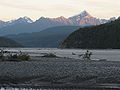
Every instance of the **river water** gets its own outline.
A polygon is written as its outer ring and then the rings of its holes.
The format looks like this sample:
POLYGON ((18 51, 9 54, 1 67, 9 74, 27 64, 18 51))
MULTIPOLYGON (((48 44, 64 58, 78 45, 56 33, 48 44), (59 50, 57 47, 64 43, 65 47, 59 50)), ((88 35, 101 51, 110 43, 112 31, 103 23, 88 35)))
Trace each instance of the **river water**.
MULTIPOLYGON (((21 51, 27 53, 32 57, 36 58, 36 59, 38 58, 39 60, 39 56, 42 56, 46 53, 53 53, 60 57, 64 57, 71 58, 80 59, 79 55, 82 54, 83 54, 87 51, 84 49, 64 49, 50 48, 4 48, 4 50, 15 52, 17 52, 21 51), (77 55, 72 55, 72 53, 74 53, 77 55)), ((120 50, 118 49, 106 49, 102 50, 90 50, 88 51, 92 52, 93 56, 92 54, 92 59, 107 59, 109 61, 120 61, 120 50)))

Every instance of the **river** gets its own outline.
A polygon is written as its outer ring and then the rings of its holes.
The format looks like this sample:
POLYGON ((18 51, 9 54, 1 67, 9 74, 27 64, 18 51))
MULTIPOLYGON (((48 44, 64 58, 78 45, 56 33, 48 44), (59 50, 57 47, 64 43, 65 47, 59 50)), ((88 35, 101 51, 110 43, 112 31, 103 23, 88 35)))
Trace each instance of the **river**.
MULTIPOLYGON (((27 53, 32 57, 37 58, 35 59, 39 59, 39 56, 42 56, 46 53, 51 53, 55 54, 60 57, 72 58, 76 59, 80 59, 79 55, 82 54, 83 54, 87 51, 84 49, 64 49, 50 48, 4 48, 4 50, 15 52, 17 52, 21 51, 27 53), (75 53, 75 55, 71 54, 74 53, 75 53)), ((120 61, 120 50, 118 49, 105 49, 101 50, 88 50, 93 54, 91 58, 94 59, 105 59, 109 61, 120 61)))

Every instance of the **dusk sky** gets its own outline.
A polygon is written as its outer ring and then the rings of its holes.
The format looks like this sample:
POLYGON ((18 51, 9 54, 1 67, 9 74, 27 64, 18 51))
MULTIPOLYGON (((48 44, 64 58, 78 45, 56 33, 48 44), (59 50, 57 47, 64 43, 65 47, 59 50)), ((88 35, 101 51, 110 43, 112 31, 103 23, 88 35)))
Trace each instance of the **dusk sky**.
POLYGON ((85 10, 89 12, 92 16, 99 18, 103 18, 107 19, 111 17, 116 17, 120 16, 120 0, 0 0, 0 20, 7 20, 16 19, 20 17, 27 16, 34 20, 35 20, 41 17, 41 16, 48 17, 56 17, 63 16, 67 18, 68 17, 78 14, 83 11, 85 10))

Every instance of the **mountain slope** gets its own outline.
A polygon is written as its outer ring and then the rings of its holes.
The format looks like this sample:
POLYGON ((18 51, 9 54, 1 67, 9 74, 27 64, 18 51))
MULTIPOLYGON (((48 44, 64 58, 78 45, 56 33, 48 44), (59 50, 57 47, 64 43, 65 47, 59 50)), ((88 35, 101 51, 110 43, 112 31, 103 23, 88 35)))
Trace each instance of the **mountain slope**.
POLYGON ((59 47, 62 48, 81 48, 86 49, 84 48, 97 49, 104 49, 108 48, 119 49, 120 47, 120 20, 117 20, 115 21, 101 25, 98 26, 88 27, 82 29, 82 28, 74 32, 65 40, 64 41, 59 47))
MULTIPOLYGON (((48 18, 42 17, 34 22, 29 18, 27 17, 19 18, 19 19, 8 22, 9 25, 6 26, 0 29, 0 36, 4 36, 10 34, 14 34, 27 33, 38 32, 48 28, 59 26, 86 26, 97 25, 109 22, 109 20, 101 19, 97 19, 89 14, 87 11, 84 11, 78 15, 72 16, 74 17, 66 18, 62 16, 57 18, 48 18)), ((111 20, 113 20, 116 18, 111 18, 111 20)))
POLYGON ((28 30, 32 29, 30 26, 30 24, 15 24, 13 25, 9 25, 11 26, 4 27, 0 29, 0 36, 4 36, 10 34, 14 34, 25 33, 29 32, 27 33, 31 32, 28 30))
POLYGON ((25 17, 21 18, 23 17, 20 18, 16 20, 12 20, 7 22, 1 21, 0 22, 0 36, 2 36, 10 34, 14 34, 26 32, 29 32, 30 27, 29 29, 29 27, 32 22, 33 24, 33 21, 31 19, 27 17, 25 17))
POLYGON ((71 33, 80 28, 79 26, 58 26, 60 27, 55 27, 46 29, 40 32, 33 33, 27 34, 22 34, 7 36, 10 38, 16 41, 17 41, 24 46, 29 47, 54 47, 54 48, 58 47, 58 46, 61 42, 62 41, 71 33))
POLYGON ((9 26, 10 25, 19 24, 24 24, 33 23, 33 22, 29 17, 25 16, 26 17, 21 17, 15 20, 12 20, 7 22, 9 26))
POLYGON ((72 20, 66 18, 62 16, 61 17, 55 18, 50 18, 50 20, 59 22, 64 24, 65 25, 74 25, 72 20))
POLYGON ((0 20, 0 28, 7 26, 7 23, 3 21, 0 20))
POLYGON ((14 34, 27 33, 38 32, 51 27, 60 26, 66 26, 71 24, 66 24, 62 22, 60 22, 59 23, 58 18, 55 20, 48 18, 41 17, 40 19, 35 22, 29 24, 25 24, 21 23, 22 24, 16 24, 2 28, 1 30, 0 28, 0 36, 6 36, 4 35, 14 34))
POLYGON ((84 26, 97 25, 101 24, 100 20, 95 18, 96 17, 91 16, 87 11, 84 11, 78 15, 76 15, 72 17, 68 18, 73 21, 74 25, 80 25, 84 26))
POLYGON ((13 40, 10 39, 5 37, 0 37, 0 47, 24 47, 13 40))
POLYGON ((6 21, 1 21, 0 19, 0 29, 4 27, 5 27, 17 24, 24 24, 33 23, 33 22, 30 18, 25 16, 26 17, 21 17, 15 20, 8 21, 4 22, 6 21))

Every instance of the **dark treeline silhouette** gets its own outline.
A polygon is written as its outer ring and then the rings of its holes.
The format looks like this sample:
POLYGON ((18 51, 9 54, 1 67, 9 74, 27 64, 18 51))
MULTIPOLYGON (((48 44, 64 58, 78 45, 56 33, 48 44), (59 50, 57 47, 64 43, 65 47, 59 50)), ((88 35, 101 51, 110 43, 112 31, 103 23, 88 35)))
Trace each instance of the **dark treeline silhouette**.
POLYGON ((104 24, 96 26, 86 27, 85 28, 81 28, 78 30, 74 32, 65 40, 63 42, 59 47, 62 48, 78 48, 87 49, 85 48, 92 49, 120 49, 120 19, 113 21, 109 23, 104 24))

